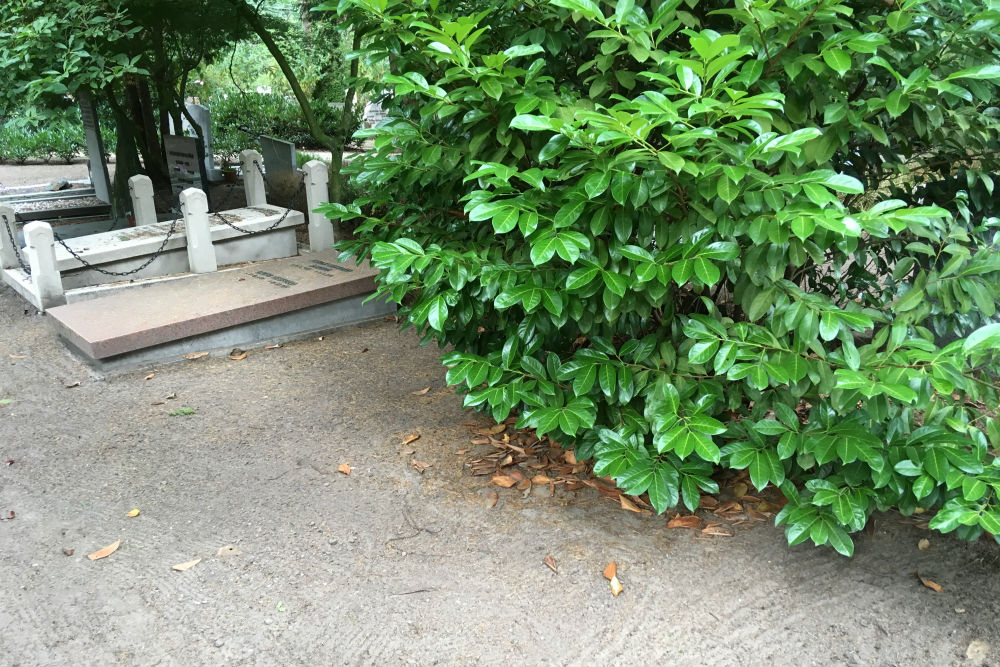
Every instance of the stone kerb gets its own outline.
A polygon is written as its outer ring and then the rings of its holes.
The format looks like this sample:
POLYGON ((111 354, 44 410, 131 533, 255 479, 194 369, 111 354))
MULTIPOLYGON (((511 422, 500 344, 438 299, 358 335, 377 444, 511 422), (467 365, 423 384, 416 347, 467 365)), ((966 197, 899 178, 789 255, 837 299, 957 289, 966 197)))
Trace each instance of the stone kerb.
POLYGON ((332 248, 335 241, 333 223, 324 215, 316 211, 319 206, 329 200, 328 189, 329 177, 327 165, 320 160, 312 160, 303 165, 308 213, 308 233, 310 250, 316 252, 332 248))

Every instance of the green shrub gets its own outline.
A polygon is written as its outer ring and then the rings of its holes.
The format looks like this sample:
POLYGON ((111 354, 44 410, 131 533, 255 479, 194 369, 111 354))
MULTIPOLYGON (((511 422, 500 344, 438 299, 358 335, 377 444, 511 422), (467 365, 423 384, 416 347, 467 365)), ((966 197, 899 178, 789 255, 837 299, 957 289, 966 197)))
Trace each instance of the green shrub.
MULTIPOLYGON (((213 132, 213 151, 230 161, 234 161, 239 152, 257 145, 259 136, 266 135, 292 142, 299 148, 325 150, 312 136, 302 116, 301 109, 295 101, 280 95, 255 93, 215 95, 207 102, 212 114, 213 132)), ((339 135, 341 126, 342 110, 331 108, 326 103, 315 102, 312 108, 318 123, 330 136, 339 135)), ((352 124, 351 134, 360 127, 360 118, 352 124)))
POLYGON ((852 554, 851 538, 875 509, 935 509, 930 527, 967 538, 1000 534, 1000 427, 998 408, 1000 259, 995 180, 998 170, 997 95, 1000 12, 971 0, 871 2, 837 0, 637 1, 576 0, 481 2, 474 17, 456 0, 419 5, 397 0, 340 0, 346 18, 371 25, 365 58, 388 63, 389 121, 370 132, 375 148, 349 168, 371 195, 352 206, 327 206, 329 217, 360 220, 360 239, 340 245, 347 255, 370 256, 380 271, 379 292, 402 302, 404 323, 454 350, 444 356, 448 384, 465 385, 465 403, 502 419, 516 410, 519 422, 570 446, 631 495, 646 493, 658 512, 680 503, 694 511, 702 492, 715 492, 714 466, 746 470, 755 488, 777 485, 789 501, 777 518, 792 545, 808 540, 852 554))

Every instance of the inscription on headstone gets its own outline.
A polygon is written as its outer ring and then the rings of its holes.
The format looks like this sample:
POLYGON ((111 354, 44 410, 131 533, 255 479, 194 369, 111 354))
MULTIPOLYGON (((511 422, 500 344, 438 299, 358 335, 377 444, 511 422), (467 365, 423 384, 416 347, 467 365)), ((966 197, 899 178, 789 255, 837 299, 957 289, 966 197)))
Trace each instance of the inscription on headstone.
POLYGON ((282 276, 277 275, 267 271, 259 270, 251 274, 251 277, 256 279, 265 281, 280 288, 288 288, 297 285, 298 282, 282 276))
POLYGON ((194 138, 166 135, 164 139, 164 146, 166 153, 172 191, 174 199, 184 190, 191 187, 205 190, 204 165, 200 156, 202 155, 198 140, 194 138))
MULTIPOLYGON (((204 152, 204 163, 206 173, 211 180, 217 180, 221 178, 221 171, 215 168, 213 151, 212 149, 213 141, 210 110, 201 104, 187 103, 185 107, 190 115, 198 125, 202 132, 204 152)), ((183 116, 180 131, 176 127, 171 119, 171 130, 174 134, 190 137, 197 137, 197 132, 193 127, 187 116, 183 116)))
POLYGON ((352 269, 340 265, 318 260, 313 260, 306 264, 295 264, 294 266, 308 271, 312 271, 324 275, 331 275, 331 272, 335 270, 343 272, 352 272, 352 269))
POLYGON ((104 148, 97 117, 95 104, 88 94, 80 92, 78 98, 86 140, 88 156, 88 166, 91 182, 94 188, 96 197, 102 201, 110 204, 110 182, 104 148))

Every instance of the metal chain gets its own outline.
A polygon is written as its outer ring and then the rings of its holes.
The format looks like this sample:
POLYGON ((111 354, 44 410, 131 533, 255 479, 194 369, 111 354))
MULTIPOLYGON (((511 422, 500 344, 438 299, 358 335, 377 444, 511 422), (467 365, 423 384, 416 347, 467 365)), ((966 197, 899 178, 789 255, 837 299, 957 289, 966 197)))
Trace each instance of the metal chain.
POLYGON ((168 242, 176 230, 178 219, 173 219, 171 224, 160 246, 147 260, 137 267, 127 271, 116 272, 103 269, 96 266, 83 259, 79 254, 67 245, 64 239, 54 234, 55 239, 68 251, 70 255, 78 261, 86 268, 105 275, 116 277, 124 277, 133 275, 146 268, 162 254, 168 242))
MULTIPOLYGON (((11 229, 10 222, 7 216, 2 215, 5 228, 16 258, 21 269, 26 275, 31 276, 31 271, 30 266, 27 265, 22 258, 20 251, 20 247, 11 229)), ((16 221, 16 213, 15 215, 15 223, 16 221)))

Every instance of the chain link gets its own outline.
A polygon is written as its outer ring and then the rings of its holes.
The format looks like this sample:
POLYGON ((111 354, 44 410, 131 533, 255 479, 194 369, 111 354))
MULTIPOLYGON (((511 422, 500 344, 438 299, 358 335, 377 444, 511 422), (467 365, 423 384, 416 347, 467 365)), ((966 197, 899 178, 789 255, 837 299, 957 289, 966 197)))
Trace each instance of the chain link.
MULTIPOLYGON (((9 239, 18 263, 21 269, 26 275, 31 276, 31 271, 30 267, 25 263, 20 252, 20 247, 12 231, 8 217, 3 215, 3 220, 7 235, 9 239)), ((15 227, 16 225, 16 212, 15 214, 15 227)))

